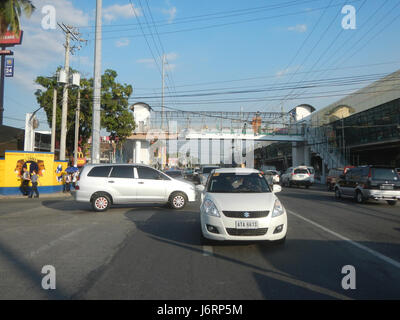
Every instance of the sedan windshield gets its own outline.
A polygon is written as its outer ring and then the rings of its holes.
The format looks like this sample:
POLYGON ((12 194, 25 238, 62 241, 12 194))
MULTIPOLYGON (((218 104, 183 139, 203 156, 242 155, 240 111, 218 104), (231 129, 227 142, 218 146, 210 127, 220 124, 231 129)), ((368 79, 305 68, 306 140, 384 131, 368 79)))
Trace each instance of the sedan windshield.
POLYGON ((268 184, 266 180, 262 174, 254 173, 244 175, 240 175, 233 173, 214 173, 210 180, 209 180, 207 192, 214 193, 262 193, 271 192, 268 184))

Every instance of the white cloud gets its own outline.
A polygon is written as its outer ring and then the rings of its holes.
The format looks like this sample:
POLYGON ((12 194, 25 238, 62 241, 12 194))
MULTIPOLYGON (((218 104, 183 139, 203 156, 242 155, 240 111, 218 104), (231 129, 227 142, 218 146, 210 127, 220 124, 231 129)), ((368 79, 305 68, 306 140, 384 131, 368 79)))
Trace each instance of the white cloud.
MULTIPOLYGON (((178 58, 178 54, 174 52, 170 52, 172 53, 168 53, 165 55, 166 59, 165 69, 168 70, 173 70, 176 68, 176 64, 170 63, 173 61, 177 59, 178 58)), ((142 64, 143 64, 150 68, 155 68, 156 66, 154 59, 148 58, 142 58, 144 59, 139 59, 135 62, 142 64)), ((161 65, 161 63, 158 64, 161 65)))
POLYGON ((297 72, 300 68, 300 66, 294 66, 296 67, 291 67, 281 70, 277 71, 275 76, 279 78, 284 76, 288 74, 293 72, 297 72))
POLYGON ((162 13, 168 16, 168 23, 172 23, 176 16, 177 11, 176 7, 172 7, 168 9, 162 9, 162 13))
POLYGON ((105 8, 101 11, 103 11, 103 18, 108 22, 110 22, 119 18, 123 18, 128 19, 132 18, 136 16, 141 16, 142 14, 140 9, 136 8, 132 8, 132 5, 129 3, 125 5, 120 5, 116 4, 105 8))
POLYGON ((288 31, 292 31, 300 33, 303 33, 307 31, 307 25, 305 24, 299 24, 295 26, 291 26, 287 28, 288 31))
POLYGON ((121 39, 117 40, 115 44, 116 44, 117 47, 124 47, 129 45, 130 44, 130 40, 128 39, 121 39))

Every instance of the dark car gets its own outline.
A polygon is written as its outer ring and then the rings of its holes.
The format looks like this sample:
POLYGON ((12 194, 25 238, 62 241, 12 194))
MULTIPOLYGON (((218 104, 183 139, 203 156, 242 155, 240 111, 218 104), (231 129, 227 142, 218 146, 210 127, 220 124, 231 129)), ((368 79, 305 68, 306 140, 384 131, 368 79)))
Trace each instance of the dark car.
POLYGON ((400 198, 400 177, 395 168, 391 168, 378 166, 360 166, 362 167, 351 168, 343 175, 341 175, 339 180, 335 186, 335 196, 338 200, 342 197, 353 197, 358 203, 362 203, 370 199, 377 200, 385 200, 390 205, 395 205, 400 198))
POLYGON ((179 170, 166 170, 164 173, 172 178, 177 179, 184 179, 184 176, 183 171, 179 170))

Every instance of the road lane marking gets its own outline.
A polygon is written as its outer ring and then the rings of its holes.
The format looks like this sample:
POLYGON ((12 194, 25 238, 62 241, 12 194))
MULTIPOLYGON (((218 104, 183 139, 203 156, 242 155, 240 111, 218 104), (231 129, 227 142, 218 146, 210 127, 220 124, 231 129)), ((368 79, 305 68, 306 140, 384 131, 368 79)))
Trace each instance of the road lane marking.
POLYGON ((31 252, 27 255, 28 258, 32 258, 37 255, 53 247, 59 243, 66 240, 87 229, 88 228, 82 228, 75 230, 58 238, 43 246, 42 246, 36 250, 31 252))
POLYGON ((213 254, 213 247, 211 246, 202 246, 203 254, 203 256, 212 256, 213 254))
POLYGON ((360 249, 365 251, 378 258, 400 269, 400 262, 397 261, 376 251, 369 248, 344 236, 341 235, 325 227, 294 212, 290 210, 287 210, 289 213, 309 223, 338 238, 347 242, 360 249))

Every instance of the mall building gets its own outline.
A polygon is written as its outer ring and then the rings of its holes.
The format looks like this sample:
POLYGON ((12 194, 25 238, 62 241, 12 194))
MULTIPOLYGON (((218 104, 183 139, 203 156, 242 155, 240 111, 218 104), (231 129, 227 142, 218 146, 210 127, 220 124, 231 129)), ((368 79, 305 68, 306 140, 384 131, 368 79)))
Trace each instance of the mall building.
POLYGON ((306 138, 302 146, 303 152, 310 153, 303 157, 311 163, 302 163, 296 157, 299 145, 293 146, 294 142, 273 143, 256 151, 255 158, 258 164, 273 166, 282 171, 291 166, 304 164, 313 166, 323 182, 329 169, 346 165, 382 165, 394 167, 400 167, 400 70, 399 70, 325 107, 298 121, 306 126, 306 138))

